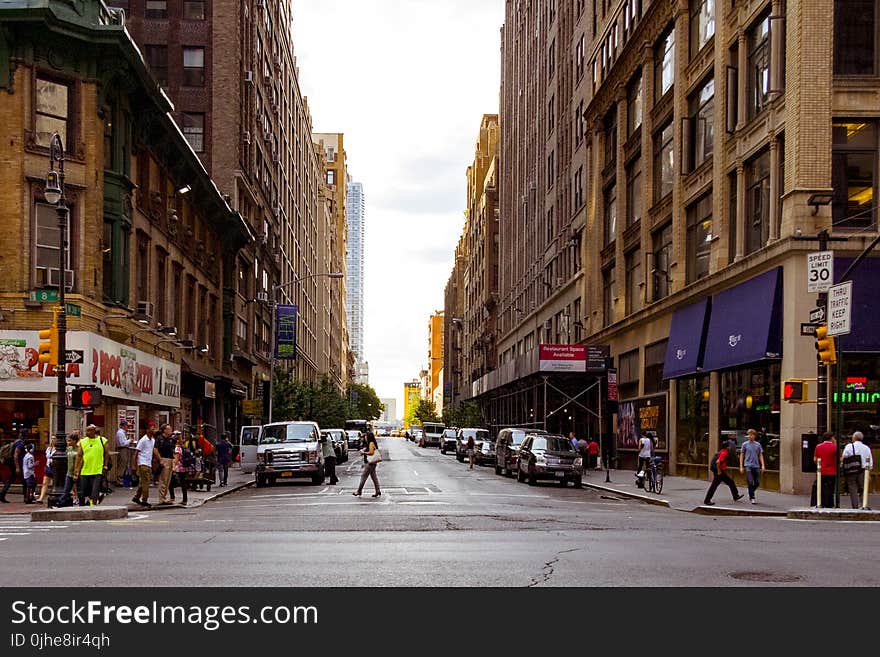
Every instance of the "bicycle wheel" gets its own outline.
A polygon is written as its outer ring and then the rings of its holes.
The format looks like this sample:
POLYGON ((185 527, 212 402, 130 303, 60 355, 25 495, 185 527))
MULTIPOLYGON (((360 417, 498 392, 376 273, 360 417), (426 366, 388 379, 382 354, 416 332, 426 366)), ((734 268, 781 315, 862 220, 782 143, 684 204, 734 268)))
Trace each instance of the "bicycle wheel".
POLYGON ((655 483, 654 485, 656 494, 660 494, 662 492, 663 484, 663 475, 662 471, 658 469, 655 476, 655 483))
POLYGON ((648 469, 646 473, 646 489, 650 492, 655 492, 655 475, 654 470, 648 469))

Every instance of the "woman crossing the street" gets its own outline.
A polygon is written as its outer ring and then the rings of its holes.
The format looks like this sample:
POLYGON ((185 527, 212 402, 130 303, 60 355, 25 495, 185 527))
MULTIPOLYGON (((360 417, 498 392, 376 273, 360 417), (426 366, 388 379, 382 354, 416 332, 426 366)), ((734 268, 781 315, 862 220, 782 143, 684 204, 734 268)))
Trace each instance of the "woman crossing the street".
POLYGON ((364 485, 368 477, 372 478, 375 490, 373 497, 379 497, 381 494, 379 482, 376 473, 377 464, 381 461, 381 457, 375 436, 372 431, 368 431, 366 435, 367 444, 365 449, 359 450, 366 458, 366 463, 363 469, 359 485, 357 491, 352 494, 355 496, 361 496, 364 485))

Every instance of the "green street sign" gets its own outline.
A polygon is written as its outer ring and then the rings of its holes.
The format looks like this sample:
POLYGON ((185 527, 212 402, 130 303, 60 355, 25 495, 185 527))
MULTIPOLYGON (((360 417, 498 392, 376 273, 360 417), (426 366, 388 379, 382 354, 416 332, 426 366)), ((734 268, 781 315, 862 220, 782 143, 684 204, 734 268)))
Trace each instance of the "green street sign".
POLYGON ((82 311, 81 306, 74 304, 65 304, 65 311, 68 316, 75 317, 81 317, 82 311))
POLYGON ((59 298, 59 294, 57 290, 32 290, 30 293, 30 300, 38 302, 57 302, 59 298))

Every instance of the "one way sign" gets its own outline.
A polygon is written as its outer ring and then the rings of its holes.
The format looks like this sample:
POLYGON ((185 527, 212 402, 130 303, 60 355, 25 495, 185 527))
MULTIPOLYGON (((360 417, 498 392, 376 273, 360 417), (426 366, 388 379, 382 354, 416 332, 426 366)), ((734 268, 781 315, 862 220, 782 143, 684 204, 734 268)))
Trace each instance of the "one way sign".
POLYGON ((824 307, 818 307, 811 310, 809 314, 809 321, 812 323, 821 323, 825 321, 826 312, 824 307))

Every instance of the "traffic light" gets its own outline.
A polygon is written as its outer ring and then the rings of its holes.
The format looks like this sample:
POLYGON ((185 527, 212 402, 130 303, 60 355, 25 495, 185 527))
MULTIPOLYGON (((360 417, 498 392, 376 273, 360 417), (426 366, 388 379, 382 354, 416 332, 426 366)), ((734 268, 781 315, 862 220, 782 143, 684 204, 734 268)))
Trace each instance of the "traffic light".
POLYGON ((816 327, 815 332, 816 339, 815 343, 815 347, 817 351, 817 359, 827 365, 831 365, 837 362, 834 342, 834 338, 827 335, 828 328, 826 323, 816 327))
POLYGON ((38 359, 40 363, 55 366, 59 366, 59 351, 58 336, 57 311, 53 310, 53 322, 51 328, 38 331, 40 341, 38 350, 39 354, 38 359))
POLYGON ((89 407, 93 408, 101 404, 102 398, 102 392, 100 388, 96 387, 86 387, 82 388, 75 388, 72 393, 72 407, 76 408, 89 407))
POLYGON ((783 387, 783 400, 792 403, 806 403, 808 395, 807 390, 807 382, 799 379, 792 379, 784 382, 783 387))

